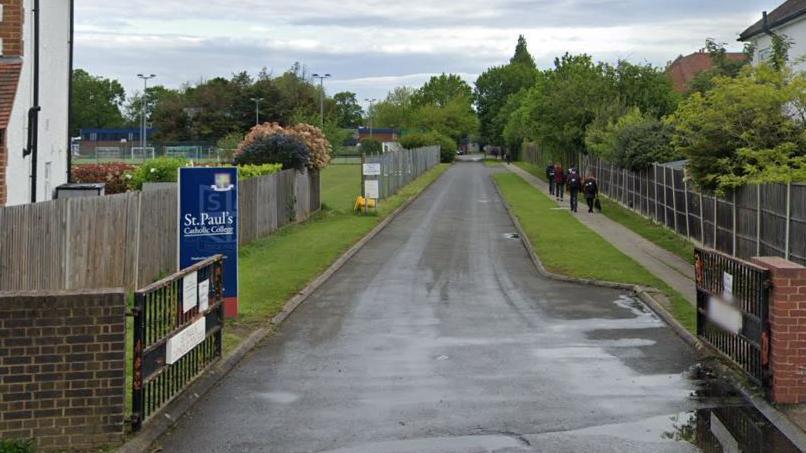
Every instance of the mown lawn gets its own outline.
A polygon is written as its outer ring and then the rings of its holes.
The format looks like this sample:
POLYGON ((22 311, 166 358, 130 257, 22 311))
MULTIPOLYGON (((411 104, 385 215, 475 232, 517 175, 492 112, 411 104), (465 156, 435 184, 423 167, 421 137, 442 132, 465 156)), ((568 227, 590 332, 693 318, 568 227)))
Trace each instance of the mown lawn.
MULTIPOLYGON (((691 242, 675 233, 667 228, 644 217, 603 196, 601 200, 603 207, 602 213, 610 219, 622 225, 662 248, 693 264, 693 256, 694 246, 691 242)), ((529 163, 517 162, 519 167, 545 181, 545 169, 529 163)))
POLYGON ((690 331, 694 332, 696 327, 696 318, 695 309, 679 294, 632 259, 621 252, 603 238, 576 219, 570 212, 563 210, 555 210, 556 206, 549 197, 534 188, 516 174, 508 173, 501 173, 494 176, 496 181, 525 231, 544 265, 550 272, 576 277, 634 284, 656 288, 664 293, 670 300, 672 314, 690 331))

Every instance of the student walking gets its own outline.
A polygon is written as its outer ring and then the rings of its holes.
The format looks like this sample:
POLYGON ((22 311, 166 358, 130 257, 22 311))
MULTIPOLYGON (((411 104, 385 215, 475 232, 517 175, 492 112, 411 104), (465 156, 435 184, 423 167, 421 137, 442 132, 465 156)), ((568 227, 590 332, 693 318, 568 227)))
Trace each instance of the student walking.
POLYGON ((555 165, 553 164, 549 164, 546 168, 546 176, 549 184, 550 194, 552 196, 554 196, 555 192, 555 184, 554 179, 555 165))
POLYGON ((583 190, 589 210, 587 211, 590 213, 594 213, 594 205, 596 200, 598 196, 598 185, 596 180, 594 176, 589 174, 587 178, 583 181, 583 190))
POLYGON ((555 194, 556 200, 562 201, 564 199, 565 179, 565 175, 561 164, 557 164, 555 167, 554 182, 555 180, 555 194))
POLYGON ((570 208, 572 212, 577 212, 578 206, 578 195, 580 190, 582 186, 582 181, 575 168, 571 168, 567 179, 567 183, 570 199, 570 208))

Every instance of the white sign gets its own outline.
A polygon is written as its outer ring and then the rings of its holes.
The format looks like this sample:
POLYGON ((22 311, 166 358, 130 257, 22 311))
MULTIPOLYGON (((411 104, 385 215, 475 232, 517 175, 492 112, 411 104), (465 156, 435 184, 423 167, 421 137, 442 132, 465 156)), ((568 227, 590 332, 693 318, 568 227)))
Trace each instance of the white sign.
POLYGON ((206 336, 206 318, 202 317, 188 327, 169 339, 166 346, 166 364, 173 364, 199 344, 203 342, 206 336))
POLYGON ((183 312, 185 313, 196 307, 198 300, 198 280, 197 271, 187 275, 183 279, 183 312))
POLYGON ((723 296, 726 301, 732 302, 733 298, 733 275, 729 273, 723 271, 723 296))
POLYGON ((381 173, 381 163, 364 163, 363 166, 363 174, 366 176, 379 176, 381 173))
POLYGON ((710 297, 708 304, 708 318, 722 328, 735 334, 739 334, 743 326, 743 318, 741 312, 732 305, 715 297, 710 297))
POLYGON ((199 312, 204 313, 208 309, 209 305, 209 279, 203 281, 198 285, 199 307, 199 312))
POLYGON ((379 199, 379 184, 377 180, 366 180, 365 183, 365 198, 370 199, 379 199))

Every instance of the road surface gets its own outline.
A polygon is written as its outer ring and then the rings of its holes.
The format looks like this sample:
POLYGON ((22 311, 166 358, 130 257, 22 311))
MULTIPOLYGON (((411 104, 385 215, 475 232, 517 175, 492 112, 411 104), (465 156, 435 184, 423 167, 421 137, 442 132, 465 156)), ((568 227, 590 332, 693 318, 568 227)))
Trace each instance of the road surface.
MULTIPOLYGON (((553 452, 698 451, 686 442, 670 440, 695 424, 692 412, 715 402, 692 397, 700 383, 688 376, 697 359, 678 337, 637 301, 621 292, 547 280, 536 272, 519 240, 506 237, 515 231, 489 176, 492 170, 479 163, 462 162, 452 168, 314 294, 268 339, 201 401, 159 443, 166 452, 553 452)), ((584 253, 584 244, 568 244, 568 253, 584 253)))

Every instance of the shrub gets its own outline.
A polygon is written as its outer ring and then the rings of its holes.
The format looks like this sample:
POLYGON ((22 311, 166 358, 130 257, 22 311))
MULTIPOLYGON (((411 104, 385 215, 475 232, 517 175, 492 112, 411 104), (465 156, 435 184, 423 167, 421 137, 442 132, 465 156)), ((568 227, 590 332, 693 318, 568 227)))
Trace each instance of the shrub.
POLYGON ((284 128, 277 123, 264 123, 253 128, 247 135, 241 143, 235 153, 236 162, 245 151, 250 146, 263 138, 276 135, 290 136, 307 148, 307 162, 304 166, 312 170, 320 170, 329 164, 332 150, 331 145, 324 134, 320 129, 310 125, 302 123, 290 128, 284 128))
POLYGON ((0 453, 32 453, 36 450, 34 441, 30 439, 26 440, 6 440, 0 439, 0 453))
POLYGON ((310 160, 310 153, 308 147, 296 137, 285 134, 261 135, 251 140, 249 144, 241 149, 235 159, 236 165, 258 165, 274 163, 282 164, 282 169, 294 169, 301 171, 308 167, 310 160))
POLYGON ((276 173, 282 169, 282 164, 266 164, 254 165, 248 164, 246 165, 237 166, 238 170, 239 179, 246 179, 276 173))
POLYGON ((136 170, 132 176, 131 184, 134 189, 141 190, 144 183, 149 182, 177 182, 178 169, 188 165, 188 161, 182 158, 164 157, 160 157, 147 161, 139 167, 136 170))
POLYGON ((290 134, 302 141, 308 148, 310 153, 310 161, 307 167, 312 170, 320 170, 326 167, 330 161, 332 152, 332 148, 331 144, 321 129, 305 123, 300 123, 287 130, 290 134))
POLYGON ((365 154, 379 154, 383 152, 383 146, 381 142, 372 138, 366 138, 361 141, 360 151, 365 154))
POLYGON ((681 155, 675 151, 671 143, 673 131, 671 127, 654 118, 645 118, 639 122, 627 125, 622 128, 616 137, 615 144, 614 164, 633 170, 641 170, 649 167, 656 162, 661 163, 681 159, 681 155))
POLYGON ((449 163, 454 161, 457 149, 457 144, 453 139, 445 135, 435 131, 416 133, 403 137, 400 142, 403 147, 409 149, 436 145, 440 146, 440 155, 442 163, 449 163))
POLYGON ((239 145, 244 139, 244 135, 239 132, 232 132, 218 140, 216 145, 222 152, 222 156, 227 159, 231 159, 234 155, 236 148, 237 150, 239 145))
POLYGON ((130 184, 131 172, 137 168, 133 165, 121 163, 107 163, 103 164, 86 164, 74 165, 71 172, 73 181, 79 183, 105 183, 105 194, 111 194, 124 193, 130 189, 130 184))

